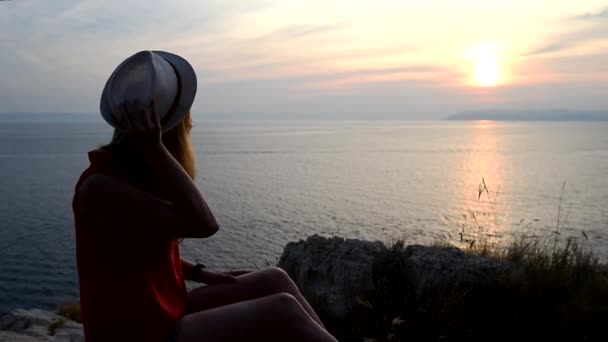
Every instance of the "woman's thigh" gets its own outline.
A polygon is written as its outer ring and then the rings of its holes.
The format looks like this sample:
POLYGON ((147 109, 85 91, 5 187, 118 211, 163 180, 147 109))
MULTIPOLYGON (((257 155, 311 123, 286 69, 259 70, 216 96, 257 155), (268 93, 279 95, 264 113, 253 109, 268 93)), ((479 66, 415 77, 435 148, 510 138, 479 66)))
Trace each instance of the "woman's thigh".
POLYGON ((263 270, 257 271, 238 276, 236 282, 232 283, 202 286, 188 292, 188 311, 191 313, 206 310, 213 308, 283 292, 294 294, 298 290, 285 272, 276 268, 271 268, 263 270))
POLYGON ((335 341, 330 335, 315 322, 311 320, 294 297, 285 293, 280 293, 249 300, 186 315, 179 321, 179 342, 222 341, 247 341, 251 340, 268 341, 335 341))

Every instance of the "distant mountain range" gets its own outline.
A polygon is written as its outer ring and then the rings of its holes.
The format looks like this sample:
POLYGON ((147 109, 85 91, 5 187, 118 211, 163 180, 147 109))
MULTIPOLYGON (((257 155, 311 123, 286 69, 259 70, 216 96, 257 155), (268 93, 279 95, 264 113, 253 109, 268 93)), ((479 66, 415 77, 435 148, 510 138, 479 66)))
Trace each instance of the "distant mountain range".
MULTIPOLYGON (((491 109, 483 110, 469 111, 457 113, 444 118, 443 120, 483 120, 506 121, 608 121, 608 110, 604 111, 582 111, 563 109, 531 110, 520 110, 491 109)), ((104 122, 100 114, 96 113, 72 113, 50 112, 46 113, 42 112, 0 112, 0 122, 104 122)), ((241 119, 240 116, 221 115, 223 116, 206 115, 206 119, 241 119)), ((270 119, 267 117, 252 117, 256 119, 270 119)), ((274 117, 271 119, 289 119, 291 118, 274 117)), ((346 117, 342 119, 348 120, 350 118, 346 117)))
POLYGON ((494 110, 482 110, 462 112, 446 117, 445 120, 484 120, 507 121, 608 121, 608 111, 582 111, 563 109, 531 110, 506 110, 496 109, 494 110))
POLYGON ((92 121, 101 121, 101 117, 99 114, 87 113, 73 113, 51 112, 46 113, 44 112, 0 112, 0 122, 19 122, 40 121, 44 122, 67 121, 87 122, 92 121))

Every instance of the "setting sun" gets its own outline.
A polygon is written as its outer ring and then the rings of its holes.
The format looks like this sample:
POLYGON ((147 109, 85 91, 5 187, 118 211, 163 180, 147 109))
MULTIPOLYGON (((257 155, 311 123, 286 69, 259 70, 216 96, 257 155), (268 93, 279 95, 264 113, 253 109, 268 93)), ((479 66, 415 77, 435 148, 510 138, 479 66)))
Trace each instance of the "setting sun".
POLYGON ((479 44, 467 50, 467 58, 472 62, 470 81, 473 86, 488 87, 496 86, 503 82, 503 75, 501 68, 498 52, 498 48, 497 44, 491 43, 482 43, 484 44, 479 44))
POLYGON ((499 83, 501 74, 500 69, 496 60, 489 59, 485 60, 480 60, 475 62, 474 69, 474 81, 476 85, 483 86, 494 86, 499 83))

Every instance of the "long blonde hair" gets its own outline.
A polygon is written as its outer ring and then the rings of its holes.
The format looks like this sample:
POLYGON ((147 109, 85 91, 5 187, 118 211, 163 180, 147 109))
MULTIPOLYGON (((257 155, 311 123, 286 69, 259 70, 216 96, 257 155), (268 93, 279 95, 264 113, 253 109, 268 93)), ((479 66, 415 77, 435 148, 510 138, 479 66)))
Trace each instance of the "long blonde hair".
MULTIPOLYGON (((162 143, 190 177, 194 179, 196 175, 196 161, 194 149, 191 141, 190 134, 192 127, 192 121, 191 114, 189 111, 183 121, 179 123, 176 127, 162 134, 162 143)), ((126 163, 126 168, 135 166, 137 158, 133 158, 134 156, 122 146, 123 134, 119 131, 115 131, 112 140, 109 144, 100 147, 112 153, 120 160, 126 163)), ((133 173, 137 170, 129 170, 133 173)))
POLYGON ((196 175, 196 159, 194 150, 190 136, 190 132, 193 126, 190 111, 184 120, 178 124, 178 126, 162 134, 162 139, 163 143, 168 150, 179 163, 189 176, 194 179, 196 175))

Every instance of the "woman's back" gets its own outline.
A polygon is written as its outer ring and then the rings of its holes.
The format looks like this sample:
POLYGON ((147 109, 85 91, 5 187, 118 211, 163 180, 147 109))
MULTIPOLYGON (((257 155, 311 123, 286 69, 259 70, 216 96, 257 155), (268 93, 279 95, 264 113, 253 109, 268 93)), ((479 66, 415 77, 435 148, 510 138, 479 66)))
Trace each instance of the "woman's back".
MULTIPOLYGON (((175 321, 184 314, 186 302, 186 290, 183 278, 177 240, 158 236, 144 236, 132 233, 146 229, 146 227, 126 227, 126 221, 118 217, 114 217, 115 227, 104 227, 103 220, 82 213, 78 196, 82 184, 90 177, 110 177, 128 181, 109 152, 102 150, 89 152, 90 166, 82 175, 76 186, 73 207, 75 217, 77 261, 78 266, 82 315, 87 342, 104 341, 137 340, 146 341, 165 341, 175 328, 175 321)), ((104 214, 110 216, 114 213, 109 212, 104 214)))

